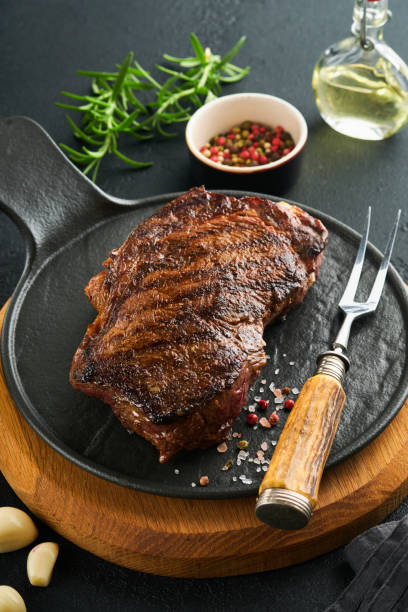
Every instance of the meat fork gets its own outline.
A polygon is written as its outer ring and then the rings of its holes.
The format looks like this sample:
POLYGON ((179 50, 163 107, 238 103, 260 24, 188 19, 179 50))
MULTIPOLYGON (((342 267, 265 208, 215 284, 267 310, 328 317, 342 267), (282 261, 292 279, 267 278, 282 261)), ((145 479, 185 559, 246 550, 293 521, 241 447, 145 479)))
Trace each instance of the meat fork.
POLYGON ((382 261, 368 299, 364 302, 356 302, 355 297, 363 266, 370 224, 371 209, 369 206, 364 230, 355 261, 347 285, 338 305, 345 316, 336 338, 329 351, 324 352, 318 356, 316 373, 306 381, 288 418, 273 455, 267 472, 261 485, 255 511, 258 518, 268 524, 283 529, 297 529, 305 526, 309 521, 317 501, 318 491, 324 467, 330 451, 346 398, 342 385, 345 374, 351 364, 346 354, 352 323, 358 318, 375 311, 382 293, 396 236, 401 211, 398 211, 396 221, 390 235, 382 261))

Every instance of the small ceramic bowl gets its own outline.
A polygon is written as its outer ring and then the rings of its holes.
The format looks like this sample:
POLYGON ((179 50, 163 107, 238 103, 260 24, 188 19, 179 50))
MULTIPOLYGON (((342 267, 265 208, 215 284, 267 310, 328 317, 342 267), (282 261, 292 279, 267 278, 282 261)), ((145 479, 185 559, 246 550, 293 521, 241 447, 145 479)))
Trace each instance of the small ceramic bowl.
POLYGON ((268 171, 279 167, 289 162, 299 154, 306 142, 308 133, 306 121, 301 113, 291 104, 280 98, 266 94, 254 93, 241 93, 221 97, 204 105, 195 112, 187 124, 185 135, 187 145, 191 153, 201 162, 214 169, 229 173, 240 174, 250 174, 268 171), (247 120, 273 127, 279 124, 292 135, 295 146, 289 154, 273 162, 259 166, 239 167, 229 166, 213 161, 206 157, 200 152, 200 148, 215 135, 226 132, 233 127, 247 120))

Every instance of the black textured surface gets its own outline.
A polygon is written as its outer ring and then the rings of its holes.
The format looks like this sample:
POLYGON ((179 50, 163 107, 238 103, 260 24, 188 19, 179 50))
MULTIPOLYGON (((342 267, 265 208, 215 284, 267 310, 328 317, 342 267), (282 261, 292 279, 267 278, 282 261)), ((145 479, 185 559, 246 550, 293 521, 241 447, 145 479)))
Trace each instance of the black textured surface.
MULTIPOLYGON (((139 148, 129 143, 124 152, 156 162, 153 168, 137 172, 124 168, 116 161, 105 163, 98 183, 107 192, 125 198, 135 198, 182 190, 205 179, 207 187, 248 189, 284 196, 327 212, 356 229, 362 227, 367 204, 373 205, 374 221, 371 240, 380 250, 384 248, 389 227, 399 206, 404 210, 393 261, 403 277, 408 279, 408 243, 406 229, 408 224, 406 157, 408 128, 388 141, 373 143, 361 142, 344 137, 327 128, 318 115, 310 85, 312 68, 319 55, 328 44, 346 36, 350 25, 353 0, 341 4, 336 0, 311 0, 301 5, 293 0, 284 3, 277 0, 231 0, 227 2, 192 0, 133 2, 129 0, 89 0, 85 3, 75 0, 21 0, 17 2, 1 2, 0 41, 0 115, 29 115, 43 125, 57 141, 75 144, 61 110, 53 106, 62 88, 84 94, 88 89, 85 80, 75 74, 77 68, 109 69, 131 49, 146 67, 153 66, 163 51, 180 55, 189 51, 188 34, 193 29, 202 40, 216 50, 227 51, 243 32, 249 37, 236 62, 242 65, 251 64, 251 73, 243 82, 227 88, 225 92, 256 91, 271 93, 286 98, 302 111, 308 123, 309 139, 298 166, 289 176, 268 175, 262 184, 252 180, 238 185, 226 176, 208 179, 191 167, 182 137, 163 143, 148 143, 139 148)), ((340 550, 296 567, 244 577, 200 581, 159 578, 117 568, 83 552, 42 526, 41 537, 58 541, 63 545, 53 581, 48 589, 30 589, 24 571, 27 550, 0 556, 0 582, 13 585, 23 593, 31 612, 59 609, 63 611, 198 610, 282 610, 320 612, 335 599, 353 576, 340 550)), ((5 215, 0 212, 0 303, 4 302, 12 292, 24 266, 24 245, 17 229, 5 215)), ((394 19, 385 28, 385 37, 404 58, 408 59, 408 38, 406 34, 408 7, 403 0, 392 0, 394 19)), ((0 504, 22 505, 3 480, 0 486, 0 504)), ((408 509, 405 501, 393 516, 400 519, 408 509)))

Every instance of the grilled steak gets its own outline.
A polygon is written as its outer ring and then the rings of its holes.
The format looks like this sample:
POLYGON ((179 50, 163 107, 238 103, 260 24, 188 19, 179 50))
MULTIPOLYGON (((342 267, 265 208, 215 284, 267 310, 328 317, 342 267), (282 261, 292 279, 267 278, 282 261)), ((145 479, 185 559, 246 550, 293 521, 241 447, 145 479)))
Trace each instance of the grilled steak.
POLYGON ((90 325, 73 359, 70 380, 74 387, 109 404, 125 428, 134 431, 158 447, 161 462, 167 461, 181 449, 205 448, 226 438, 246 399, 248 389, 265 363, 263 328, 276 318, 281 317, 302 300, 318 274, 328 233, 322 223, 297 207, 283 202, 277 203, 255 197, 236 198, 208 192, 203 188, 193 188, 165 206, 134 229, 121 247, 112 251, 103 265, 105 269, 90 280, 84 291, 99 314, 90 325))

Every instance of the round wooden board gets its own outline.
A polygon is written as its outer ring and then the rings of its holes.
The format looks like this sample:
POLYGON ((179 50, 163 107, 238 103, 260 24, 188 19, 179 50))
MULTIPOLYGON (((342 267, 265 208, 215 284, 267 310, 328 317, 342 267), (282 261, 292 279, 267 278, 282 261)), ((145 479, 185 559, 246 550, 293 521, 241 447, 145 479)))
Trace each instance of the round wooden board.
MULTIPOLYGON (((8 392, 2 372, 0 372, 0 429, 3 440, 0 446, 0 468, 11 487, 33 513, 57 532, 81 547, 109 561, 135 570, 167 576, 200 578, 233 575, 269 570, 305 561, 346 543, 359 533, 380 521, 399 505, 408 492, 408 401, 385 431, 367 447, 351 458, 325 472, 321 486, 318 505, 308 526, 301 530, 289 532, 273 529, 258 521, 254 513, 255 497, 205 501, 161 497, 142 493, 119 486, 92 475, 60 456, 33 431, 17 410, 8 392)), ((0 313, 0 327, 5 313, 5 305, 0 313)))

